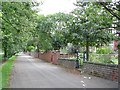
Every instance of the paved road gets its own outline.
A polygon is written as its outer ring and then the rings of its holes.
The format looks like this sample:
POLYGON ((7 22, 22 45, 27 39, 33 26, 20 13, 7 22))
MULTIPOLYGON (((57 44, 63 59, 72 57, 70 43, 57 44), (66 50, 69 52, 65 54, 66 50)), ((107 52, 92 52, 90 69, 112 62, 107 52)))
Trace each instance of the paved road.
POLYGON ((50 63, 44 62, 44 61, 33 58, 30 56, 24 55, 20 55, 15 62, 14 67, 11 78, 10 84, 10 88, 117 88, 118 86, 116 82, 114 82, 107 80, 96 77, 86 75, 82 75, 72 74, 69 72, 67 72, 62 68, 57 65, 54 65, 50 63))

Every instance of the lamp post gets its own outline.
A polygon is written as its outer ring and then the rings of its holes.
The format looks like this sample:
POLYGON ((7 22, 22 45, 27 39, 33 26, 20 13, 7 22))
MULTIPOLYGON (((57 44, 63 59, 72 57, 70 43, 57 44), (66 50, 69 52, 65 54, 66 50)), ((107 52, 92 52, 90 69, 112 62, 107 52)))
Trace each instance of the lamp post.
POLYGON ((79 68, 79 54, 78 56, 79 50, 77 48, 76 52, 77 56, 76 63, 76 68, 79 68))

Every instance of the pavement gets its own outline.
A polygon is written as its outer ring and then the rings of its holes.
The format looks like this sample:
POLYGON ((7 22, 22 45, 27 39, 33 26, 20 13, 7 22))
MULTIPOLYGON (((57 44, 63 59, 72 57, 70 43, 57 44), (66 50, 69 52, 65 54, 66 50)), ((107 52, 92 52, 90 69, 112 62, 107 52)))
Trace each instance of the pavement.
POLYGON ((75 74, 68 72, 63 68, 58 65, 54 65, 50 63, 42 61, 42 60, 34 58, 30 56, 23 54, 22 54, 18 56, 16 61, 15 61, 11 77, 9 88, 118 88, 118 83, 113 81, 108 80, 97 77, 91 76, 89 75, 75 74))

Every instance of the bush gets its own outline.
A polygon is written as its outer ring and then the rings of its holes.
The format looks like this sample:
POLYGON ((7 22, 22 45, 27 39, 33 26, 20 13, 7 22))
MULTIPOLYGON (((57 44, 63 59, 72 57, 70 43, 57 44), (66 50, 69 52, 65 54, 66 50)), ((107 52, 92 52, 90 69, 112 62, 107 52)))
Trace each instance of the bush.
POLYGON ((27 48, 27 52, 28 50, 29 52, 33 50, 34 50, 34 46, 28 46, 27 48))
POLYGON ((109 48, 98 48, 96 52, 98 54, 108 54, 112 53, 112 50, 109 48))
POLYGON ((118 55, 113 55, 107 54, 103 55, 105 54, 100 54, 90 53, 89 58, 91 62, 99 63, 108 64, 118 64, 118 55))
POLYGON ((117 48, 120 49, 120 42, 118 42, 117 48))

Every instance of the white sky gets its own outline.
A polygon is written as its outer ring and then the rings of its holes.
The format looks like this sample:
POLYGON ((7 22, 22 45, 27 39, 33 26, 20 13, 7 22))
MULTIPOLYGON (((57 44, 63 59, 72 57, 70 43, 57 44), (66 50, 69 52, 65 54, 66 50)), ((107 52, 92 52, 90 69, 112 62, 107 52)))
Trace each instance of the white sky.
POLYGON ((41 5, 39 6, 40 10, 40 12, 38 13, 46 15, 51 14, 58 13, 59 12, 63 12, 68 13, 72 11, 72 10, 76 7, 72 4, 77 1, 75 0, 44 0, 42 7, 41 5))
MULTIPOLYGON (((52 14, 60 12, 68 13, 72 11, 72 10, 76 7, 72 4, 76 2, 76 0, 34 0, 38 2, 43 1, 43 5, 41 5, 38 7, 40 12, 38 13, 40 14, 49 15, 47 14, 52 14)), ((114 1, 120 1, 118 0, 111 0, 114 1)), ((91 0, 87 0, 89 1, 91 0)))

